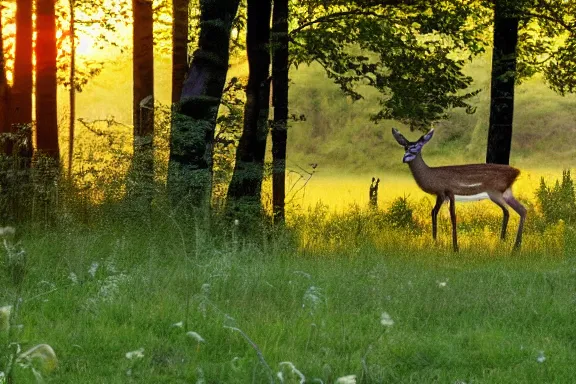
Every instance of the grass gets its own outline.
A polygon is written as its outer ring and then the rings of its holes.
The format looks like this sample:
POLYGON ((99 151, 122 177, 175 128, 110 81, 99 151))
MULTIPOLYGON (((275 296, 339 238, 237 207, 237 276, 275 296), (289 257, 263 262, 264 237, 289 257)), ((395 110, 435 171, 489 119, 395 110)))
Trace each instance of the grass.
MULTIPOLYGON (((150 226, 133 224, 68 228, 25 232, 21 242, 29 257, 17 322, 24 326, 17 336, 24 350, 39 343, 51 344, 59 359, 59 367, 44 378, 51 383, 157 383, 212 382, 247 383, 277 382, 280 370, 286 383, 299 382, 288 361, 311 382, 333 383, 340 377, 354 374, 361 383, 398 382, 530 383, 535 382, 572 383, 576 343, 574 295, 576 287, 576 238, 570 229, 552 228, 549 234, 528 231, 524 251, 510 255, 510 243, 490 247, 498 233, 466 228, 471 216, 463 215, 463 252, 452 254, 446 236, 436 246, 431 246, 429 228, 410 231, 374 225, 364 211, 350 211, 347 216, 332 216, 323 221, 313 215, 288 234, 282 231, 257 234, 250 238, 240 237, 233 222, 218 233, 209 233, 200 228, 180 228, 165 220, 150 226), (328 248, 301 241, 315 229, 319 245, 340 234, 343 240, 328 248), (359 224, 364 225, 354 238, 342 236, 359 224), (380 324, 384 312, 395 322, 391 327, 380 324), (126 353, 142 349, 144 357, 128 359, 126 353), (542 246, 548 236, 555 245, 542 246), (186 334, 195 331, 204 341, 186 334)), ((0 289, 0 306, 14 302, 14 289, 0 289)), ((30 371, 18 369, 15 382, 33 382, 30 371)), ((4 276, 0 286, 12 286, 4 276)))

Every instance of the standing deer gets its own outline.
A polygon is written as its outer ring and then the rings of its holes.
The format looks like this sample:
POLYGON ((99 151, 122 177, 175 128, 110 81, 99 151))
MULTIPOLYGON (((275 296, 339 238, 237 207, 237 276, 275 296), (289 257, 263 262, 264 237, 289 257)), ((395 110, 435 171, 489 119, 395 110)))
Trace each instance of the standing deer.
POLYGON ((393 128, 392 133, 397 142, 404 147, 405 151, 403 162, 408 164, 414 178, 419 187, 424 191, 437 197, 435 206, 432 210, 432 231, 433 239, 436 240, 437 232, 437 215, 444 201, 450 200, 450 215, 452 227, 452 237, 454 251, 458 251, 456 223, 455 200, 478 200, 489 198, 503 210, 503 218, 501 239, 505 239, 507 226, 509 218, 508 205, 520 215, 520 220, 514 248, 516 251, 521 247, 523 227, 527 211, 521 203, 513 197, 511 187, 521 171, 508 165, 494 164, 475 164, 435 167, 429 167, 422 158, 421 151, 424 145, 432 138, 434 132, 433 128, 415 142, 410 142, 397 130, 393 128))

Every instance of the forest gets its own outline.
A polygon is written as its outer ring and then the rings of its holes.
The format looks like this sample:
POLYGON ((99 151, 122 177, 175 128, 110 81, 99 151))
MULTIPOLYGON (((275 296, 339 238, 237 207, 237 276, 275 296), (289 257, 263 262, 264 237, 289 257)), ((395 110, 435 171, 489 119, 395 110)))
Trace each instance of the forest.
POLYGON ((576 196, 571 171, 576 153, 576 0, 9 0, 0 1, 0 384, 7 383, 410 383, 574 382, 576 343, 574 296, 576 289, 576 196))

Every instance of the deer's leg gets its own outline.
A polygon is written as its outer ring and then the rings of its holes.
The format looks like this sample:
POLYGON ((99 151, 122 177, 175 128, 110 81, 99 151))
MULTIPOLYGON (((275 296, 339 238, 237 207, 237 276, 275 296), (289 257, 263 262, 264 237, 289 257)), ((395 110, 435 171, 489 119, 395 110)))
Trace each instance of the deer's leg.
POLYGON ((455 202, 455 198, 454 194, 450 193, 449 192, 448 197, 450 201, 450 214, 452 226, 452 230, 453 248, 455 252, 458 252, 457 236, 456 225, 456 219, 455 202))
POLYGON ((526 208, 517 200, 514 197, 510 189, 508 189, 504 192, 503 197, 506 203, 520 215, 520 221, 519 225, 516 239, 514 247, 515 250, 519 250, 521 246, 522 239, 522 235, 524 223, 527 212, 526 208))
POLYGON ((501 234, 501 239, 504 240, 506 236, 507 225, 509 220, 509 212, 506 206, 506 202, 502 194, 500 193, 489 192, 488 194, 490 199, 502 209, 503 213, 503 218, 501 234))
POLYGON ((440 209, 444 201, 444 197, 439 195, 437 198, 436 203, 432 210, 431 215, 432 213, 432 231, 433 239, 436 240, 437 236, 437 216, 440 209))

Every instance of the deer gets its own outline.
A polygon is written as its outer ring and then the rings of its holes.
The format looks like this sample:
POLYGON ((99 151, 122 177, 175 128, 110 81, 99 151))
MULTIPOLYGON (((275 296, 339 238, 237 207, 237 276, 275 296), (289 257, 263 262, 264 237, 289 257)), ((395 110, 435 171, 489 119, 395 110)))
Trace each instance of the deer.
POLYGON ((407 163, 417 185, 425 192, 436 196, 436 202, 432 210, 432 236, 435 241, 437 237, 437 215, 445 200, 450 202, 450 216, 452 227, 452 240, 454 252, 458 252, 455 203, 456 200, 474 201, 488 198, 502 209, 503 219, 500 239, 505 240, 509 216, 508 205, 520 216, 519 224, 513 251, 521 249, 523 227, 527 212, 526 208, 513 196, 512 186, 521 172, 517 169, 508 165, 498 164, 470 164, 434 167, 430 167, 424 162, 421 152, 424 145, 430 141, 434 133, 434 129, 431 129, 414 142, 409 141, 396 129, 392 127, 392 133, 395 139, 404 149, 403 163, 407 163))

